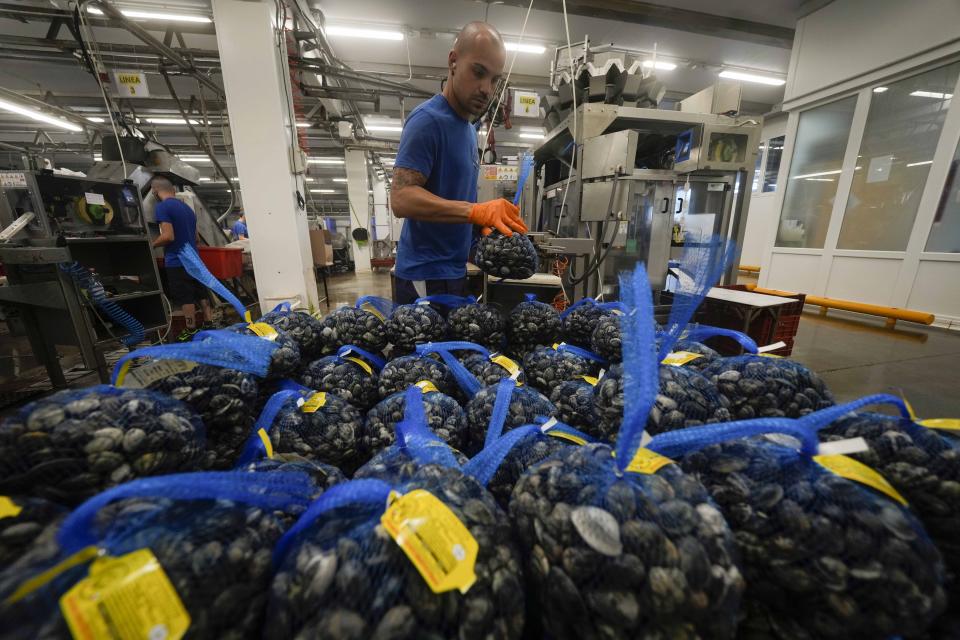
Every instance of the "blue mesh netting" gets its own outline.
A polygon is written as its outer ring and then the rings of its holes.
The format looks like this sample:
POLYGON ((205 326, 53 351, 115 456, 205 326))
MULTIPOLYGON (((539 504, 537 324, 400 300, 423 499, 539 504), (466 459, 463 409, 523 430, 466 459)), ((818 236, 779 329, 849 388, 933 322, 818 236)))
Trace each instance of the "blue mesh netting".
POLYGON ((600 418, 595 402, 593 385, 581 379, 562 382, 554 387, 549 399, 557 409, 557 417, 560 421, 589 433, 598 433, 600 418))
POLYGON ((189 275, 222 298, 232 306, 240 317, 249 321, 249 313, 241 301, 208 270, 194 247, 188 244, 183 244, 177 254, 183 267, 189 275))
MULTIPOLYGON (((139 480, 109 490, 84 503, 65 520, 54 537, 44 539, 0 577, 0 598, 7 599, 25 582, 91 544, 103 554, 115 557, 146 548, 152 551, 189 614, 191 637, 250 637, 261 627, 271 576, 272 549, 284 530, 283 521, 306 510, 314 487, 303 474, 259 474, 224 472, 187 474, 139 480)), ((89 571, 89 560, 62 573, 14 603, 0 604, 0 626, 10 638, 71 637, 58 605, 58 599, 89 571)))
POLYGON ((362 412, 369 410, 380 398, 378 387, 380 377, 379 372, 384 365, 383 360, 378 356, 353 345, 345 345, 339 349, 337 354, 324 357, 309 363, 299 372, 298 381, 307 388, 334 393, 353 405, 362 412), (365 363, 366 367, 356 361, 357 359, 365 363))
POLYGON ((263 458, 248 463, 237 468, 241 471, 264 473, 301 473, 306 475, 313 481, 314 489, 310 496, 311 500, 317 498, 320 494, 336 484, 346 481, 344 474, 336 467, 307 459, 296 454, 275 454, 273 458, 263 458))
POLYGON ((562 325, 562 335, 565 342, 591 349, 591 337, 601 319, 614 316, 614 310, 606 307, 592 298, 586 297, 580 299, 561 313, 562 325))
POLYGON ((69 513, 66 507, 42 498, 15 495, 6 497, 18 512, 0 517, 0 572, 15 561, 34 544, 36 540, 47 527, 59 521, 69 513))
POLYGON ((583 376, 593 376, 597 374, 602 364, 598 357, 589 352, 565 345, 558 345, 557 348, 551 347, 538 347, 524 356, 523 361, 523 367, 530 385, 546 395, 550 395, 556 386, 562 382, 579 379, 583 376))
POLYGON ((392 315, 397 306, 392 300, 386 298, 375 296, 361 296, 355 303, 354 308, 364 310, 379 316, 383 322, 392 315))
POLYGON ((702 343, 682 339, 674 344, 674 351, 677 352, 683 351, 701 356, 682 365, 688 368, 701 371, 714 361, 722 357, 719 353, 702 343))
POLYGON ((301 310, 291 310, 289 303, 282 303, 270 312, 261 317, 259 321, 267 324, 278 330, 286 332, 297 344, 300 351, 301 361, 308 361, 320 356, 325 344, 323 337, 324 325, 316 318, 308 312, 301 310))
MULTIPOLYGON (((295 373, 301 365, 301 357, 299 345, 286 331, 276 330, 276 335, 266 339, 274 343, 277 347, 271 354, 269 367, 266 377, 271 379, 284 378, 295 373)), ((242 322, 230 326, 225 330, 242 335, 260 337, 249 328, 250 324, 242 322)))
POLYGON ((408 397, 416 397, 425 414, 426 426, 441 439, 456 450, 463 450, 467 433, 467 420, 464 411, 454 399, 444 393, 436 392, 423 393, 419 387, 409 387, 408 389, 392 394, 373 407, 367 414, 361 437, 361 448, 365 459, 372 457, 394 443, 397 425, 404 419, 408 397))
MULTIPOLYGON (((513 373, 493 359, 502 354, 491 354, 487 356, 480 353, 469 353, 458 356, 466 370, 477 379, 481 387, 495 385, 500 379, 511 377, 513 373)), ((518 370, 516 379, 519 384, 526 384, 527 379, 520 362, 513 361, 518 370)))
POLYGON ((381 371, 378 386, 380 398, 384 399, 395 393, 401 392, 411 385, 421 381, 428 381, 434 384, 440 392, 452 396, 457 394, 457 384, 453 373, 445 363, 438 358, 417 353, 398 357, 388 361, 381 371))
POLYGON ((833 405, 832 394, 817 374, 797 363, 785 359, 748 355, 722 358, 713 362, 702 370, 703 375, 713 382, 722 396, 728 400, 731 414, 734 419, 749 419, 757 417, 786 417, 795 418, 833 405))
POLYGON ((539 256, 531 240, 525 235, 521 233, 514 233, 510 236, 506 236, 496 229, 489 234, 481 237, 477 242, 474 262, 484 273, 495 277, 514 280, 526 279, 531 277, 539 269, 539 256))
POLYGON ((416 303, 418 304, 401 305, 396 308, 386 323, 386 333, 387 339, 393 346, 396 353, 409 353, 413 351, 417 344, 442 341, 446 338, 448 331, 447 323, 443 316, 428 303, 416 303))
MULTIPOLYGON (((416 349, 418 355, 436 354, 443 361, 456 383, 458 391, 455 396, 458 400, 469 399, 484 385, 477 378, 464 364, 460 358, 465 354, 479 355, 484 358, 490 358, 489 352, 485 347, 471 342, 459 341, 449 341, 445 342, 419 344, 416 349)), ((444 392, 444 388, 437 385, 440 390, 444 392)))
POLYGON ((387 346, 387 341, 385 329, 385 321, 369 311, 352 307, 339 307, 322 319, 320 339, 324 353, 334 353, 342 346, 352 344, 369 351, 379 353, 387 346))
POLYGON ((184 404, 156 392, 139 389, 121 389, 105 385, 100 385, 78 390, 61 391, 26 405, 9 416, 0 427, 0 495, 28 495, 46 498, 59 503, 73 505, 111 486, 139 477, 201 469, 204 462, 206 433, 200 418, 184 404))
POLYGON ((468 422, 468 433, 464 450, 469 455, 473 455, 480 451, 484 446, 499 438, 503 432, 528 424, 534 423, 538 417, 555 417, 556 409, 548 399, 531 387, 517 386, 515 381, 505 378, 496 385, 483 388, 469 401, 465 408, 468 422))
POLYGON ((561 322, 559 314, 553 307, 537 300, 533 294, 527 294, 527 299, 515 306, 508 316, 507 326, 508 349, 511 354, 521 356, 538 345, 552 345, 559 337, 561 329, 561 322))
POLYGON ((681 430, 654 437, 648 447, 679 459, 683 469, 704 483, 734 531, 747 578, 745 617, 740 632, 747 637, 885 638, 920 634, 944 608, 944 574, 940 555, 910 510, 881 492, 828 471, 811 457, 817 448, 816 429, 860 405, 854 402, 833 412, 829 409, 799 420, 770 418, 681 430), (790 434, 755 437, 747 436, 767 432, 790 434))
POLYGON ((451 339, 476 343, 494 350, 503 349, 506 339, 506 321, 500 309, 492 304, 473 303, 464 305, 451 309, 447 317, 451 339))

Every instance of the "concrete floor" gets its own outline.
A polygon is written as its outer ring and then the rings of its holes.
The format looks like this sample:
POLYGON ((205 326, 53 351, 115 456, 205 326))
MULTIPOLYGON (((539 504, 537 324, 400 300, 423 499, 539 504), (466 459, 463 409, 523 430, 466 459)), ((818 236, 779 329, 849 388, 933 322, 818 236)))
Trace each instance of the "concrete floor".
MULTIPOLYGON (((902 390, 920 417, 960 417, 960 332, 943 330, 902 322, 893 330, 885 329, 883 320, 862 315, 833 311, 826 317, 818 315, 819 307, 810 307, 802 317, 791 358, 819 373, 839 401, 847 401, 870 394, 888 392, 896 394, 902 390)), ((329 279, 330 309, 352 303, 361 295, 390 296, 390 278, 388 272, 334 275, 329 279)))

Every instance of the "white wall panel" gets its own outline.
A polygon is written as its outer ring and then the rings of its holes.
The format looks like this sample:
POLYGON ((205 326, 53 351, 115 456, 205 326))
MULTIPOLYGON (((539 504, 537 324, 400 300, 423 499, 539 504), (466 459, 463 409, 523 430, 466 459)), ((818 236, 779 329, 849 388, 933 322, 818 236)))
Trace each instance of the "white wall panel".
POLYGON ((771 226, 776 224, 778 216, 776 193, 754 193, 751 198, 741 254, 740 263, 746 265, 760 265, 762 261, 766 242, 772 237, 770 231, 771 226))
POLYGON ((813 293, 818 265, 821 259, 821 255, 811 255, 784 253, 773 253, 771 257, 770 273, 763 287, 803 293, 813 293))
POLYGON ((960 320, 960 262, 953 261, 949 262, 929 261, 921 260, 911 291, 907 307, 912 309, 934 313, 940 320, 940 316, 947 316, 960 320))
POLYGON ((835 256, 831 268, 824 296, 828 297, 880 305, 890 305, 892 301, 893 285, 897 280, 903 261, 898 259, 835 256))

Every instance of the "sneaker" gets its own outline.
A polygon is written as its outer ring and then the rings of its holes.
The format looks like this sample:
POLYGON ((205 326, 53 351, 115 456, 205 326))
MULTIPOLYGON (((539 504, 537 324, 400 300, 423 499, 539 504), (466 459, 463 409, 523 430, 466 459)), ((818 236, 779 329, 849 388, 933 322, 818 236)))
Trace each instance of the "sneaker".
POLYGON ((186 342, 192 341, 193 337, 197 334, 199 330, 195 328, 193 329, 188 328, 184 328, 178 336, 177 335, 176 341, 181 343, 186 342))

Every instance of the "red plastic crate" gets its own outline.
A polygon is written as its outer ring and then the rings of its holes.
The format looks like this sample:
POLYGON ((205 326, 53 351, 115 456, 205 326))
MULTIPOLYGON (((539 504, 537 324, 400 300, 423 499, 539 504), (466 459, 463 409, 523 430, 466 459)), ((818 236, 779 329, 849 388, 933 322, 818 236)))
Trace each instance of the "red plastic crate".
MULTIPOLYGON (((776 355, 787 356, 791 354, 805 300, 805 294, 788 296, 796 301, 780 307, 780 314, 775 324, 770 314, 764 313, 751 322, 747 334, 760 346, 771 344, 782 340, 787 346, 768 352, 776 355)), ((743 323, 736 313, 730 310, 726 302, 707 299, 704 303, 705 313, 702 321, 706 324, 743 331, 743 323)), ((723 354, 734 354, 740 352, 740 345, 731 339, 718 337, 710 340, 708 344, 723 354)), ((747 291, 745 285, 729 285, 720 288, 747 291)))
POLYGON ((237 278, 241 276, 243 271, 242 258, 243 251, 239 248, 227 248, 203 246, 199 246, 198 251, 200 258, 215 277, 222 279, 237 278))

